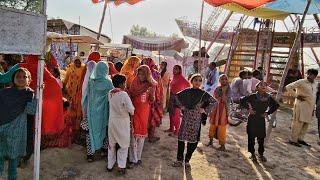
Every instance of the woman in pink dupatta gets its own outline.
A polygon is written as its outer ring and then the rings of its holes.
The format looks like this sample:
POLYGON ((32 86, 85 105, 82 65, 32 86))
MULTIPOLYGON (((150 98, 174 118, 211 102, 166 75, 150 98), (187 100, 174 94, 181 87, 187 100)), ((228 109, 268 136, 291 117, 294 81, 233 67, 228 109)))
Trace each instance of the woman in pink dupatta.
POLYGON ((163 114, 163 92, 161 75, 156 69, 156 65, 154 60, 150 58, 146 58, 142 60, 142 64, 146 65, 150 68, 151 72, 153 78, 157 83, 155 91, 155 101, 151 104, 150 105, 149 126, 148 131, 149 142, 153 143, 161 139, 160 138, 155 136, 155 131, 156 127, 160 126, 162 120, 163 114))
POLYGON ((181 116, 181 109, 174 105, 174 100, 177 93, 189 87, 190 87, 190 83, 186 80, 182 74, 182 67, 179 65, 175 65, 173 68, 173 78, 170 84, 170 95, 168 111, 169 111, 170 123, 170 128, 164 132, 170 132, 173 134, 169 134, 170 136, 175 135, 173 136, 177 136, 179 131, 181 116))

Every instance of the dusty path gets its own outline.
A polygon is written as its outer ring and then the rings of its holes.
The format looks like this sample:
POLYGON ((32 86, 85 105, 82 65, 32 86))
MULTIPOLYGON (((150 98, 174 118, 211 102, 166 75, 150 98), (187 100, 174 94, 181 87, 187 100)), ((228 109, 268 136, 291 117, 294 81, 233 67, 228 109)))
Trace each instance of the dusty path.
MULTIPOLYGON (((168 117, 164 118, 164 123, 157 133, 161 136, 161 141, 155 144, 150 144, 146 142, 142 162, 142 166, 127 170, 127 174, 123 177, 119 177, 116 172, 109 173, 105 171, 106 162, 102 160, 91 163, 87 163, 85 157, 85 149, 79 146, 74 146, 68 149, 49 149, 42 151, 41 168, 41 180, 61 179, 66 171, 75 172, 75 176, 64 179, 90 179, 94 180, 103 179, 114 179, 125 180, 129 179, 146 180, 154 179, 169 180, 178 180, 182 179, 193 180, 201 180, 224 179, 230 180, 237 179, 297 179, 301 180, 306 179, 320 179, 320 146, 317 145, 318 137, 316 126, 316 121, 314 121, 306 137, 306 141, 312 144, 312 148, 309 149, 305 147, 302 148, 294 147, 286 143, 288 140, 291 115, 286 112, 282 111, 278 113, 279 124, 277 128, 273 131, 271 142, 266 149, 266 155, 268 162, 263 165, 259 164, 254 164, 248 159, 249 155, 246 149, 247 143, 244 123, 238 127, 229 127, 228 132, 227 146, 228 152, 223 152, 217 151, 215 147, 207 147, 202 144, 207 143, 208 125, 202 128, 202 142, 198 146, 198 151, 195 152, 191 162, 192 167, 191 172, 186 173, 183 168, 174 168, 169 165, 175 160, 177 145, 177 140, 167 135, 162 131, 168 128, 168 117)), ((19 179, 32 179, 32 163, 27 168, 19 170, 19 179)))

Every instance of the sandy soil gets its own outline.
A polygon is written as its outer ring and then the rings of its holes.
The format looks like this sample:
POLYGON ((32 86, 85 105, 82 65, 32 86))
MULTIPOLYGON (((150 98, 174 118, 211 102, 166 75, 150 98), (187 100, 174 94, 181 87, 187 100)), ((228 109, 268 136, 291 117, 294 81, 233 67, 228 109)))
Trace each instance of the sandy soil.
MULTIPOLYGON (((182 179, 193 180, 229 179, 227 180, 237 179, 320 179, 320 147, 317 143, 318 139, 316 120, 313 121, 312 126, 309 130, 305 140, 313 145, 311 148, 304 147, 300 148, 292 146, 287 143, 290 131, 291 114, 282 110, 278 114, 279 125, 273 132, 271 141, 266 150, 266 155, 268 162, 264 164, 253 164, 249 158, 249 154, 246 149, 247 144, 245 128, 245 124, 235 127, 228 127, 227 152, 221 152, 215 149, 219 146, 215 144, 214 147, 207 147, 202 144, 207 144, 208 124, 202 130, 202 136, 198 148, 191 160, 191 171, 185 171, 184 168, 174 168, 170 166, 175 159, 177 146, 177 140, 163 132, 168 126, 168 117, 164 118, 164 123, 157 133, 161 136, 161 140, 155 144, 145 143, 142 161, 142 166, 127 170, 127 174, 121 178, 116 172, 105 172, 106 161, 102 159, 93 163, 86 163, 85 148, 75 145, 67 149, 48 149, 41 152, 41 179, 47 180, 56 179, 117 179, 121 180, 127 179, 148 180, 152 179, 171 180, 178 180, 182 179), (65 178, 64 175, 68 175, 72 177, 65 178)), ((32 179, 32 162, 26 169, 19 169, 19 179, 32 179)))

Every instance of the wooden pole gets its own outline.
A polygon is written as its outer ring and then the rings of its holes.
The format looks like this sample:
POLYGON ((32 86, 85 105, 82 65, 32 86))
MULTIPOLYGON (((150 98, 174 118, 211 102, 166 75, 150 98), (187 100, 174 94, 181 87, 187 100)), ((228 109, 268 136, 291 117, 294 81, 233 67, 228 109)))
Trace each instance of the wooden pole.
POLYGON ((226 18, 219 28, 217 33, 214 37, 212 41, 210 42, 209 46, 208 46, 206 51, 208 52, 216 40, 217 40, 226 24, 232 15, 233 13, 233 11, 230 11, 226 18))
POLYGON ((97 40, 101 39, 100 38, 103 25, 105 17, 106 10, 107 8, 108 0, 105 0, 104 7, 101 20, 100 23, 99 29, 97 37, 97 40))
MULTIPOLYGON (((299 24, 298 32, 297 32, 293 46, 290 51, 289 57, 284 70, 278 90, 278 92, 276 96, 276 100, 278 101, 281 99, 283 92, 284 82, 288 72, 289 68, 289 66, 292 62, 295 54, 300 45, 300 41, 301 35, 302 30, 306 15, 308 11, 312 0, 308 0, 307 3, 306 7, 304 11, 303 16, 300 23, 299 24)), ((273 114, 272 114, 267 131, 266 142, 268 141, 271 135, 272 129, 276 124, 276 113, 275 113, 273 114)))

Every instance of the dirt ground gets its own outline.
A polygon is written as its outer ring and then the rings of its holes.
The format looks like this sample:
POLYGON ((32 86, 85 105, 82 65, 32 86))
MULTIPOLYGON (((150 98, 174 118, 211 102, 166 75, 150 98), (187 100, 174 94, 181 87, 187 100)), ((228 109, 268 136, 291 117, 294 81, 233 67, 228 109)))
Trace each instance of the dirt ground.
MULTIPOLYGON (((263 164, 254 164, 249 158, 249 154, 247 151, 247 138, 244 123, 237 127, 229 127, 226 147, 228 152, 221 152, 215 149, 219 146, 215 142, 214 147, 206 147, 209 126, 207 124, 202 130, 201 141, 191 160, 191 171, 185 171, 184 168, 174 168, 170 166, 175 159, 177 147, 177 139, 169 136, 162 131, 168 128, 168 116, 164 118, 163 124, 157 132, 161 136, 161 140, 155 144, 145 143, 145 147, 143 152, 142 165, 128 170, 125 176, 121 177, 115 172, 105 172, 106 161, 102 159, 92 163, 87 163, 85 152, 85 148, 75 145, 70 148, 64 149, 48 149, 41 152, 41 179, 45 180, 58 179, 77 179, 82 180, 115 179, 124 180, 128 179, 147 180, 155 179, 164 180, 201 180, 224 179, 230 180, 237 179, 297 179, 301 180, 306 179, 320 179, 320 147, 317 143, 318 139, 316 119, 312 123, 305 140, 311 144, 312 148, 303 147, 301 148, 292 146, 287 143, 290 132, 291 114, 287 111, 279 111, 278 116, 278 126, 274 129, 271 140, 266 149, 266 155, 268 162, 263 164)), ((32 179, 33 167, 33 161, 24 169, 19 169, 19 179, 32 179)))

